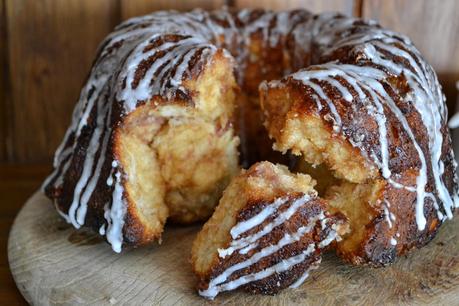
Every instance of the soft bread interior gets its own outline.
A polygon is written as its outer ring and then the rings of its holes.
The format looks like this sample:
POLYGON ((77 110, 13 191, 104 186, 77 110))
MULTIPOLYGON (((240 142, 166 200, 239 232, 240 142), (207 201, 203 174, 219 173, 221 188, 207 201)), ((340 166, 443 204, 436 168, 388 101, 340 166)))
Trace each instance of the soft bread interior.
POLYGON ((153 118, 148 116, 148 111, 141 107, 128 117, 127 124, 120 129, 118 140, 118 157, 122 165, 127 176, 125 185, 125 189, 128 203, 128 208, 143 226, 142 238, 138 239, 144 243, 160 238, 164 225, 169 214, 169 208, 164 204, 165 186, 164 181, 160 174, 160 166, 152 149, 149 144, 152 138, 161 126, 162 120, 153 120, 153 118), (131 203, 135 203, 135 207, 131 207, 131 203))
POLYGON ((349 219, 350 231, 338 245, 338 251, 342 253, 352 253, 356 251, 365 235, 367 226, 376 215, 377 211, 373 206, 377 204, 377 200, 384 186, 384 182, 377 180, 378 174, 376 168, 366 162, 356 149, 343 139, 333 134, 319 116, 294 104, 296 100, 302 100, 295 96, 295 91, 289 91, 284 88, 262 88, 261 103, 265 118, 265 124, 271 137, 275 140, 274 149, 284 152, 290 151, 301 159, 293 170, 308 173, 317 180, 320 194, 327 201, 331 212, 341 212, 349 219))
POLYGON ((186 81, 183 86, 192 94, 192 102, 179 100, 168 101, 154 100, 139 107, 133 112, 129 114, 119 132, 119 157, 127 177, 125 185, 131 208, 134 204, 133 212, 150 234, 155 233, 154 237, 159 237, 167 217, 176 222, 187 223, 206 219, 211 215, 225 187, 238 170, 238 155, 237 148, 239 141, 234 132, 232 123, 235 104, 235 93, 237 86, 233 76, 232 61, 218 52, 197 78, 186 81))
POLYGON ((366 228, 370 221, 374 219, 377 211, 373 207, 379 197, 379 193, 385 184, 381 181, 372 181, 365 183, 358 184, 352 183, 343 180, 335 185, 331 186, 326 192, 324 197, 327 201, 331 212, 341 212, 348 218, 350 226, 350 234, 346 236, 338 245, 338 251, 344 254, 351 254, 357 251, 360 246, 362 241, 366 238, 366 228))
POLYGON ((334 135, 318 115, 310 113, 306 110, 300 112, 291 111, 295 106, 295 92, 291 93, 281 88, 270 88, 267 93, 262 91, 261 98, 261 104, 265 117, 265 124, 271 137, 275 139, 274 149, 286 153, 289 149, 294 155, 302 156, 305 161, 315 166, 324 163, 333 173, 336 178, 343 179, 356 183, 360 183, 377 176, 377 170, 365 161, 358 151, 342 138, 334 135))
POLYGON ((165 201, 169 208, 172 220, 178 222, 187 223, 205 219, 210 216, 222 193, 231 178, 237 172, 237 141, 231 129, 218 135, 215 124, 194 118, 181 118, 178 125, 175 118, 169 120, 152 142, 152 147, 156 152, 157 159, 160 165, 162 177, 166 183, 166 192, 165 201))
POLYGON ((236 224, 236 218, 239 211, 250 203, 264 201, 272 202, 276 198, 292 192, 296 193, 300 192, 307 193, 315 192, 313 188, 316 182, 308 175, 302 174, 294 174, 289 171, 287 167, 280 165, 275 165, 268 162, 262 162, 254 165, 248 170, 242 170, 241 174, 232 180, 230 184, 225 190, 219 204, 211 218, 207 222, 197 236, 193 244, 192 253, 192 261, 193 267, 196 273, 204 278, 218 260, 218 250, 227 247, 231 241, 230 229, 236 224))
POLYGON ((332 172, 325 164, 321 164, 315 165, 307 162, 300 156, 295 158, 290 156, 290 159, 295 159, 291 163, 291 168, 294 172, 301 173, 306 173, 315 179, 317 183, 315 189, 318 193, 320 197, 324 197, 328 189, 333 186, 339 183, 341 181, 334 177, 332 172))

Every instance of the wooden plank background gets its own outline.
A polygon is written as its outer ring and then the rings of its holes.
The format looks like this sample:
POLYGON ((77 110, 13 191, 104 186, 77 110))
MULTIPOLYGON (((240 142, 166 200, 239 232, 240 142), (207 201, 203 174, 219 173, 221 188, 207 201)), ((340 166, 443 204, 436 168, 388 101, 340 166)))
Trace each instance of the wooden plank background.
POLYGON ((459 79, 459 0, 432 1, 428 0, 269 0, 265 1, 239 0, 193 0, 189 1, 171 0, 43 0, 0 0, 0 163, 49 163, 55 150, 61 139, 70 120, 71 113, 89 69, 99 42, 117 24, 127 18, 161 9, 187 10, 196 7, 211 9, 226 5, 240 7, 261 7, 276 9, 305 8, 315 12, 338 11, 351 15, 378 19, 382 25, 405 34, 411 38, 436 70, 447 94, 449 104, 455 104, 455 81, 459 79))

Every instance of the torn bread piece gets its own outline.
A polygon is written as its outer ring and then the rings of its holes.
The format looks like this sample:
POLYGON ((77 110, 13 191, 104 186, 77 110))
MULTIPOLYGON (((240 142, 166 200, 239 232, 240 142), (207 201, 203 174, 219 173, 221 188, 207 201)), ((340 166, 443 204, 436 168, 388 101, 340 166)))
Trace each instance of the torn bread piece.
POLYGON ((315 181, 305 174, 293 174, 284 166, 261 162, 254 165, 235 178, 227 188, 211 219, 206 223, 194 242, 192 252, 192 266, 199 279, 198 288, 200 296, 212 299, 221 292, 241 288, 252 293, 275 294, 287 287, 297 288, 306 278, 311 270, 317 268, 321 259, 321 252, 348 230, 343 214, 332 215, 327 212, 326 203, 318 197, 314 189, 315 181))
MULTIPOLYGON (((89 227, 106 237, 115 252, 121 252, 122 247, 138 247, 160 240, 166 220, 184 224, 208 219, 232 177, 238 173, 238 138, 235 134, 233 125, 238 87, 233 73, 234 61, 221 49, 195 58, 195 64, 201 68, 180 81, 180 89, 170 89, 171 95, 166 99, 157 95, 127 112, 122 108, 126 104, 117 104, 103 96, 86 109, 90 126, 86 127, 78 138, 71 138, 64 151, 66 160, 44 183, 45 193, 53 199, 56 207, 61 215, 76 228, 89 227)), ((180 44, 182 37, 175 35, 162 35, 148 44, 152 51, 164 44, 180 44)), ((142 78, 126 76, 127 82, 151 82, 142 78)), ((201 50, 190 46, 190 55, 201 50)), ((70 128, 76 128, 80 118, 75 116, 75 124, 70 128)))

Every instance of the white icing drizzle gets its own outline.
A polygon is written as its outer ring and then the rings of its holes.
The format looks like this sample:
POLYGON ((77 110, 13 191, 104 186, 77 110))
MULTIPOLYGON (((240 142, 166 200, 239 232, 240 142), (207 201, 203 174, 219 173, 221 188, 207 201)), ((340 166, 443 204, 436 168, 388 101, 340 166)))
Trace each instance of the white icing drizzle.
POLYGON ((107 186, 112 186, 113 184, 113 173, 111 173, 107 179, 106 182, 107 186))
POLYGON ((389 206, 387 202, 385 202, 382 206, 384 211, 384 215, 385 219, 389 226, 389 228, 392 228, 392 220, 390 216, 391 213, 389 211, 389 206))
POLYGON ((203 48, 208 48, 212 50, 212 53, 206 53, 210 58, 216 50, 216 47, 207 43, 201 37, 191 37, 185 38, 176 42, 163 43, 163 44, 146 52, 142 51, 156 39, 160 38, 160 35, 155 34, 143 43, 138 45, 128 59, 120 75, 120 88, 125 81, 125 88, 118 91, 117 99, 124 101, 125 111, 130 112, 136 108, 138 101, 146 101, 156 95, 166 96, 165 85, 169 78, 165 78, 164 74, 169 70, 175 68, 176 72, 172 78, 173 84, 176 88, 180 86, 185 71, 188 66, 191 59, 197 52, 203 48), (167 52, 162 56, 156 59, 150 68, 146 71, 145 75, 139 82, 135 88, 132 87, 137 70, 135 68, 152 56, 168 49, 172 49, 174 51, 167 52), (182 63, 178 63, 181 59, 182 63), (167 64, 167 68, 163 67, 167 64))
POLYGON ((293 284, 289 286, 289 288, 294 289, 295 289, 302 285, 307 278, 309 277, 309 273, 313 270, 317 269, 319 265, 321 262, 321 258, 319 258, 316 262, 309 267, 293 284))
MULTIPOLYGON (((101 146, 100 155, 97 161, 96 167, 89 180, 85 182, 86 188, 81 196, 79 203, 79 206, 77 210, 77 220, 78 224, 83 225, 87 210, 87 205, 99 179, 102 167, 105 161, 107 148, 110 135, 108 125, 110 119, 111 113, 111 107, 107 114, 107 116, 101 120, 105 121, 104 123, 98 121, 103 116, 98 116, 97 124, 104 124, 105 128, 105 134, 102 141, 101 146)), ((91 142, 95 139, 96 144, 88 148, 94 150, 95 153, 98 148, 99 134, 103 133, 94 131, 91 142)), ((95 156, 87 154, 86 157, 87 158, 91 156, 92 159, 95 156)), ((96 130, 101 130, 102 128, 98 126, 96 130)), ((86 165, 86 158, 85 160, 84 168, 86 165)), ((80 183, 82 177, 77 185, 77 187, 80 183)), ((75 194, 77 193, 75 189, 75 194)), ((91 165, 92 168, 92 162, 91 165)), ((70 216, 70 210, 69 213, 70 216)))
POLYGON ((60 209, 57 204, 57 202, 54 202, 54 205, 58 213, 67 223, 71 223, 70 218, 69 219, 68 215, 64 214, 60 209))
POLYGON ((331 242, 335 241, 338 236, 338 235, 335 229, 336 229, 336 226, 334 225, 333 224, 332 228, 326 238, 319 243, 319 248, 324 248, 330 244, 331 242))
POLYGON ((312 94, 311 96, 314 100, 316 104, 318 112, 320 112, 321 111, 323 107, 321 102, 319 98, 316 94, 312 94))
POLYGON ((115 186, 113 192, 113 201, 110 209, 106 206, 105 212, 104 216, 107 222, 107 228, 106 233, 107 241, 111 244, 114 251, 120 254, 123 241, 123 235, 122 231, 124 223, 124 217, 126 213, 126 206, 124 202, 123 193, 123 188, 121 182, 121 174, 118 170, 115 175, 115 186))
MULTIPOLYGON (((275 244, 264 247, 253 254, 247 259, 237 263, 229 267, 217 276, 211 279, 206 290, 199 291, 200 295, 212 299, 220 292, 234 289, 242 285, 265 278, 275 273, 279 273, 287 270, 291 267, 305 260, 316 248, 315 244, 310 244, 306 250, 299 255, 283 260, 275 265, 258 272, 242 276, 234 280, 227 282, 228 278, 236 272, 247 267, 254 265, 262 259, 277 252, 287 245, 300 241, 303 236, 311 231, 319 220, 323 231, 328 221, 323 212, 321 213, 309 219, 307 225, 299 227, 295 233, 285 233, 281 239, 275 244)), ((243 238, 232 241, 229 248, 222 250, 218 250, 220 258, 231 254, 236 250, 241 248, 241 241, 245 240, 244 247, 239 254, 247 254, 247 249, 253 249, 258 246, 257 241, 265 235, 270 233, 274 227, 279 225, 286 221, 302 206, 309 201, 310 196, 304 196, 291 203, 291 206, 272 221, 267 224, 259 231, 243 238)), ((231 231, 236 228, 240 231, 246 232, 258 225, 268 218, 267 214, 274 214, 281 205, 280 203, 285 203, 285 198, 281 198, 264 208, 255 216, 234 226, 231 231)), ((317 248, 324 248, 337 238, 336 225, 333 223, 327 236, 322 241, 318 243, 317 248)), ((232 235, 233 239, 237 238, 240 235, 232 235)), ((305 278, 300 283, 306 278, 303 274, 299 279, 305 278)))
POLYGON ((391 221, 395 222, 396 218, 394 214, 391 212, 389 212, 389 216, 391 221))
MULTIPOLYGON (((208 289, 199 291, 199 294, 207 298, 213 299, 217 294, 221 292, 235 289, 245 284, 259 280, 270 276, 275 273, 281 273, 288 270, 292 267, 306 260, 309 255, 315 250, 315 244, 310 244, 307 249, 298 255, 285 259, 274 265, 261 271, 255 273, 242 276, 241 277, 229 282, 221 284, 213 279, 210 283, 208 289)), ((222 277, 225 279, 228 277, 222 277)))
MULTIPOLYGON (((459 112, 457 112, 451 117, 448 123, 449 128, 454 129, 458 128, 459 126, 459 112)), ((459 81, 457 82, 456 83, 456 88, 459 92, 459 81)), ((459 102, 459 97, 458 100, 459 102)))
MULTIPOLYGON (((287 221, 290 217, 296 213, 296 211, 308 201, 310 200, 310 195, 305 194, 301 197, 295 200, 286 210, 279 213, 277 217, 272 221, 268 223, 259 231, 254 234, 234 240, 232 240, 229 247, 225 249, 218 249, 219 256, 223 258, 227 256, 232 254, 234 251, 246 248, 252 244, 256 243, 259 239, 268 234, 276 227, 287 221)), ((270 205, 278 205, 276 200, 270 205)), ((266 210, 269 207, 265 207, 266 210)), ((275 210, 272 211, 275 212, 275 210)))
MULTIPOLYGON (((258 243, 253 243, 244 248, 239 251, 240 254, 246 254, 251 250, 257 247, 258 247, 258 243)), ((221 256, 219 257, 223 257, 225 256, 221 256)))
POLYGON ((105 223, 104 225, 103 223, 99 229, 99 234, 103 236, 104 236, 106 231, 105 227, 105 223))
POLYGON ((309 269, 305 271, 300 278, 291 285, 290 284, 289 288, 294 289, 295 289, 302 285, 307 278, 309 277, 310 269, 309 269))
POLYGON ((233 239, 237 239, 241 234, 246 232, 252 228, 262 223, 270 216, 278 210, 278 208, 288 200, 288 197, 282 197, 277 199, 271 204, 262 209, 259 213, 249 219, 239 223, 231 229, 230 233, 233 239))

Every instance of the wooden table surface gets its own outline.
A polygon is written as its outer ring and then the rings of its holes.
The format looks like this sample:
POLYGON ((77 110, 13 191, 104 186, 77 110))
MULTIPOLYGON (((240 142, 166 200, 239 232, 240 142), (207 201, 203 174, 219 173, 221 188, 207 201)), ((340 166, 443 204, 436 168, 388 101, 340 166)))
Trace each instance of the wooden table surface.
MULTIPOLYGON (((194 289, 195 279, 189 267, 188 261, 190 248, 198 227, 170 227, 165 232, 162 245, 125 251, 125 256, 113 253, 108 245, 88 231, 76 232, 57 215, 47 199, 38 193, 21 215, 12 233, 12 265, 29 299, 38 305, 45 300, 61 304, 110 304, 117 300, 120 304, 137 305, 147 302, 153 304, 159 300, 164 304, 203 305, 203 300, 198 297, 194 289)), ((313 305, 321 304, 328 305, 370 305, 374 304, 391 305, 459 305, 459 243, 459 223, 457 219, 446 222, 435 239, 429 245, 402 258, 386 269, 374 269, 344 265, 334 254, 326 254, 320 267, 302 288, 292 291, 286 290, 274 299, 269 296, 246 295, 240 292, 224 295, 218 298, 215 304, 248 305, 292 305, 296 304, 313 305)), ((0 305, 20 305, 25 304, 10 275, 6 255, 7 235, 16 214, 30 194, 37 189, 47 171, 47 167, 0 167, 0 190, 3 201, 0 212, 0 239, 3 250, 0 254, 0 305)))
POLYGON ((12 277, 8 264, 7 251, 7 246, 8 236, 10 229, 15 217, 24 203, 28 198, 40 185, 47 173, 49 172, 50 166, 42 165, 32 165, 26 166, 8 165, 0 164, 0 305, 28 305, 17 288, 12 277))

